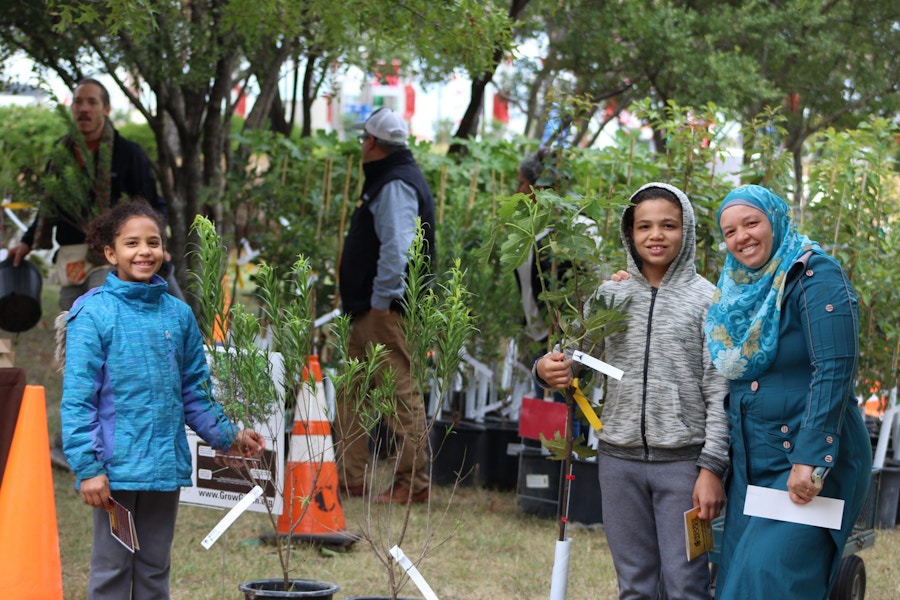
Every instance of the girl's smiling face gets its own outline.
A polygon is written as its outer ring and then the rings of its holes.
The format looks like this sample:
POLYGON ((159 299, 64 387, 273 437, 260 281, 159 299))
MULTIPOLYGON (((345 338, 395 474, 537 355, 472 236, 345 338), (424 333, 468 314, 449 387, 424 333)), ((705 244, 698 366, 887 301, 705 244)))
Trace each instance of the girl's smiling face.
POLYGON ((163 263, 164 249, 161 233, 155 221, 149 217, 141 216, 134 216, 125 221, 114 239, 114 246, 105 246, 104 251, 107 259, 117 271, 118 278, 123 281, 148 283, 152 277, 159 269, 163 263))
POLYGON ((773 232, 771 224, 765 213, 754 207, 743 205, 734 205, 723 210, 720 216, 720 226, 725 242, 727 250, 733 255, 736 260, 746 267, 753 270, 761 268, 768 262, 772 255, 773 245, 773 232))

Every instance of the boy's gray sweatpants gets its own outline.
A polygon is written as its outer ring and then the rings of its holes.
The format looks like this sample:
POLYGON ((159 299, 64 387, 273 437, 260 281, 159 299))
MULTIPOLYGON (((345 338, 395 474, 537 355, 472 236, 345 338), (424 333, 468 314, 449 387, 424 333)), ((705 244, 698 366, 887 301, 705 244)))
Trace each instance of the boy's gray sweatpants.
POLYGON ((662 582, 668 600, 711 599, 708 555, 703 555, 689 562, 686 556, 684 525, 684 513, 692 508, 693 489, 700 470, 694 461, 655 463, 625 460, 600 454, 598 458, 603 521, 607 541, 617 574, 620 600, 657 600, 662 582))
POLYGON ((93 543, 88 588, 88 600, 168 600, 170 596, 169 580, 171 551, 179 501, 180 492, 112 491, 112 497, 132 511, 138 542, 141 548, 133 554, 110 534, 109 513, 101 509, 93 509, 93 543))

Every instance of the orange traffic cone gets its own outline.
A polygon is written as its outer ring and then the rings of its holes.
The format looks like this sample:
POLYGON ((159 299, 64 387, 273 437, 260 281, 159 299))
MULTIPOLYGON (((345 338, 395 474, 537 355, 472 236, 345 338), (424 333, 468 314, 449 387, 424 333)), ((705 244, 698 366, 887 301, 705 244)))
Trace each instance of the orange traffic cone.
POLYGON ((62 576, 56 511, 51 468, 44 387, 29 384, 25 389, 0 491, 0 588, 4 597, 13 597, 25 600, 63 600, 62 576))
POLYGON ((350 545, 359 539, 359 535, 346 531, 345 519, 338 493, 339 486, 330 424, 325 411, 326 406, 321 368, 317 356, 309 356, 307 369, 302 376, 305 382, 311 372, 315 382, 314 392, 310 384, 303 386, 297 396, 294 411, 294 419, 285 475, 284 507, 277 524, 278 536, 291 536, 292 540, 341 546, 350 545))

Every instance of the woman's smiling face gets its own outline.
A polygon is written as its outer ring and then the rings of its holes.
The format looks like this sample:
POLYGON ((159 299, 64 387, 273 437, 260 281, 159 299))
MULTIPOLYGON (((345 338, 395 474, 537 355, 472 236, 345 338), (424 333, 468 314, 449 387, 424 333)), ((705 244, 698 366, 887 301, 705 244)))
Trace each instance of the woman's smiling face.
POLYGON ((772 256, 773 244, 773 231, 770 221, 763 212, 753 207, 741 204, 728 207, 722 211, 720 218, 720 225, 727 249, 741 264, 750 269, 758 269, 766 264, 772 256))

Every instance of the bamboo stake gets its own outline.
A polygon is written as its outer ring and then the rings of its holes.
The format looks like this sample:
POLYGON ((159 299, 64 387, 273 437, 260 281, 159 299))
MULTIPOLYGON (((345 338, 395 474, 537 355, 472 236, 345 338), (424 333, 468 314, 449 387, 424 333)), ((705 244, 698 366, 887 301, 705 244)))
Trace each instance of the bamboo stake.
POLYGON ((447 165, 442 165, 441 170, 440 179, 439 202, 439 224, 443 224, 443 220, 446 192, 446 186, 448 175, 448 170, 447 165))
POLYGON ((474 205, 477 188, 478 175, 479 171, 479 165, 476 163, 473 169, 473 174, 470 178, 469 187, 469 194, 468 209, 471 210, 474 205))
POLYGON ((347 162, 345 182, 343 193, 343 206, 339 232, 343 232, 345 208, 346 208, 350 185, 352 178, 353 155, 349 155, 347 158, 347 162))
POLYGON ((631 188, 631 182, 633 171, 633 161, 635 149, 635 140, 633 136, 630 141, 629 158, 627 170, 626 184, 626 188, 629 189, 631 188))
POLYGON ((839 208, 835 226, 833 244, 831 252, 832 258, 836 253, 836 249, 838 241, 838 235, 842 219, 843 210, 843 206, 844 200, 846 196, 846 183, 842 188, 842 192, 839 204, 839 208))
POLYGON ((496 192, 497 188, 496 181, 496 171, 493 169, 491 169, 491 196, 492 202, 491 209, 492 217, 496 217, 495 208, 495 203, 493 199, 496 198, 496 192))
POLYGON ((340 280, 339 270, 342 258, 343 244, 345 226, 347 209, 349 202, 349 191, 353 162, 353 155, 348 156, 347 171, 347 175, 344 188, 344 196, 342 204, 339 228, 339 236, 337 256, 337 269, 335 269, 335 286, 336 292, 333 297, 332 308, 338 308, 340 296, 339 292, 340 280))
MULTIPOLYGON (((503 174, 502 170, 499 175, 500 179, 499 188, 502 195, 506 193, 504 172, 503 174)), ((496 218, 497 204, 497 199, 496 195, 492 197, 492 217, 496 218)))
MULTIPOLYGON (((859 205, 856 207, 857 223, 855 230, 858 232, 863 231, 863 227, 862 223, 863 215, 862 204, 865 197, 867 186, 868 171, 864 171, 859 194, 859 205)), ((855 267, 857 253, 851 254, 854 258, 850 267, 851 272, 855 267)))
POLYGON ((330 185, 333 160, 329 155, 326 159, 322 185, 323 193, 323 200, 320 206, 317 225, 316 236, 316 241, 321 241, 321 230, 323 218, 329 202, 331 185, 330 185))
POLYGON ((358 166, 357 175, 357 185, 356 196, 357 198, 361 197, 364 180, 364 176, 363 161, 361 160, 358 166))
POLYGON ((896 376, 898 368, 898 357, 900 357, 900 340, 898 340, 894 350, 891 362, 891 369, 890 373, 893 379, 894 379, 892 387, 896 387, 896 376))
MULTIPOLYGON (((306 171, 304 187, 303 198, 308 200, 309 196, 309 190, 311 175, 312 166, 312 162, 311 158, 308 158, 306 164, 307 168, 306 171)), ((305 216, 305 209, 306 203, 301 203, 301 216, 305 216)))

